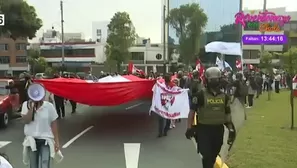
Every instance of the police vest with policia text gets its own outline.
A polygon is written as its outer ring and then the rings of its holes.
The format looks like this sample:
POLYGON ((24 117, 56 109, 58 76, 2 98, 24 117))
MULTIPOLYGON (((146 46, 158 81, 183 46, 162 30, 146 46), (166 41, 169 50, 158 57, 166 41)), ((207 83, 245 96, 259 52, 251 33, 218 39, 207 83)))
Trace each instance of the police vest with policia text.
MULTIPOLYGON (((198 123, 209 125, 216 125, 223 124, 226 122, 226 118, 227 116, 225 112, 225 109, 226 95, 223 93, 218 94, 220 95, 214 96, 207 92, 209 91, 202 90, 204 98, 204 104, 202 107, 198 107, 197 119, 198 123)), ((198 104, 196 96, 195 98, 194 97, 192 101, 195 101, 195 99, 196 98, 196 102, 191 102, 198 104)))

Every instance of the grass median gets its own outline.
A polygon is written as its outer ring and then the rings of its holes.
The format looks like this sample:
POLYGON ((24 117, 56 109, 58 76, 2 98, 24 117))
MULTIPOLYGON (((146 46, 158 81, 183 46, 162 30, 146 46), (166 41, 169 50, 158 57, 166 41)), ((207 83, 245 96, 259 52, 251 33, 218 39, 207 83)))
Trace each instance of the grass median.
MULTIPOLYGON (((255 106, 247 111, 248 117, 244 127, 239 132, 237 139, 231 152, 230 157, 227 163, 230 168, 297 168, 297 108, 295 114, 295 130, 290 130, 291 117, 289 95, 289 91, 284 91, 279 94, 273 93, 271 101, 267 101, 267 93, 264 93, 260 98, 255 100, 255 106)), ((297 106, 297 99, 294 101, 297 106)))

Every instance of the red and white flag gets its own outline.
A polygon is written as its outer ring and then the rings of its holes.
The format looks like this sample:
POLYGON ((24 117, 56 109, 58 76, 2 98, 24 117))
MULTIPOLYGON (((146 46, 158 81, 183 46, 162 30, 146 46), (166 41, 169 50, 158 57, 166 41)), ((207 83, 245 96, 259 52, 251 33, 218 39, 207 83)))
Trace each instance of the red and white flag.
POLYGON ((236 62, 236 68, 241 71, 242 69, 242 63, 240 59, 237 59, 236 62))
POLYGON ((196 62, 196 68, 195 69, 199 72, 199 76, 202 81, 204 81, 204 76, 205 68, 199 58, 196 62))
POLYGON ((143 75, 145 75, 145 73, 140 69, 136 68, 134 64, 131 62, 129 62, 128 67, 128 72, 134 74, 135 73, 143 75))
POLYGON ((248 68, 249 70, 253 70, 254 68, 255 67, 251 64, 248 64, 248 68))

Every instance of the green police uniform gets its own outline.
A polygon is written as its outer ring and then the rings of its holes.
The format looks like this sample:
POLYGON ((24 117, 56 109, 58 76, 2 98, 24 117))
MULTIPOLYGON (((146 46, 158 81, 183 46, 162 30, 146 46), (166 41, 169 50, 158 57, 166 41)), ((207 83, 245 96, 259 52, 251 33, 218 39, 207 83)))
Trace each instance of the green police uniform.
POLYGON ((213 68, 212 67, 211 72, 214 76, 207 76, 207 87, 202 89, 195 94, 192 95, 190 108, 193 113, 194 110, 196 114, 197 125, 192 128, 187 130, 186 134, 187 138, 188 138, 192 131, 197 143, 197 149, 199 153, 203 156, 202 160, 203 168, 213 168, 215 163, 216 158, 220 151, 222 144, 223 146, 224 128, 224 124, 227 124, 231 119, 230 97, 226 94, 220 91, 219 87, 220 85, 220 79, 221 77, 219 73, 220 71, 213 68))

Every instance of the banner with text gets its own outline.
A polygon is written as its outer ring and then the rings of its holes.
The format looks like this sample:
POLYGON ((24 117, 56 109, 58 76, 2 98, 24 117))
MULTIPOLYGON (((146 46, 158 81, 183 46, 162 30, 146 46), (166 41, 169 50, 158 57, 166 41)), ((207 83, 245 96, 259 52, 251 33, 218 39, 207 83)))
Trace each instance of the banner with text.
POLYGON ((152 103, 150 111, 152 111, 156 113, 162 117, 167 119, 171 119, 188 118, 189 108, 190 110, 189 106, 188 89, 182 89, 178 87, 168 88, 166 87, 164 83, 156 82, 155 86, 153 88, 153 94, 152 103))

